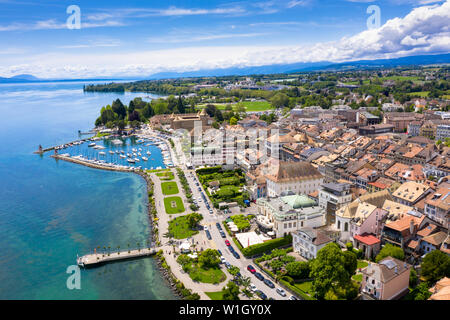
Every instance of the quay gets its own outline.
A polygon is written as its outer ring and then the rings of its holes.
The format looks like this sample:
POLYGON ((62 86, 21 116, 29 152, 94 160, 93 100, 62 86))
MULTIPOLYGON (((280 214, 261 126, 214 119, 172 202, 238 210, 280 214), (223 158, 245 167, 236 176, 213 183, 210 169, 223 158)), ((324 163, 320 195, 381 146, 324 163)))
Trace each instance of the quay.
POLYGON ((121 166, 111 165, 104 163, 106 164, 102 164, 91 162, 89 162, 85 160, 75 158, 68 156, 56 154, 55 155, 51 155, 51 157, 57 159, 66 161, 78 164, 97 169, 113 171, 130 172, 138 172, 139 170, 138 168, 121 166))
POLYGON ((62 145, 54 146, 46 148, 42 148, 42 146, 40 145, 38 150, 33 153, 36 154, 41 154, 41 155, 47 152, 54 150, 58 150, 63 149, 67 146, 71 144, 78 143, 83 143, 87 141, 93 139, 91 138, 84 138, 86 139, 81 139, 66 143, 62 145))
POLYGON ((131 250, 127 250, 110 253, 97 253, 85 255, 77 258, 77 262, 78 266, 86 268, 90 267, 94 267, 100 265, 110 262, 118 261, 137 258, 144 257, 156 254, 160 249, 158 246, 153 248, 146 248, 131 250))

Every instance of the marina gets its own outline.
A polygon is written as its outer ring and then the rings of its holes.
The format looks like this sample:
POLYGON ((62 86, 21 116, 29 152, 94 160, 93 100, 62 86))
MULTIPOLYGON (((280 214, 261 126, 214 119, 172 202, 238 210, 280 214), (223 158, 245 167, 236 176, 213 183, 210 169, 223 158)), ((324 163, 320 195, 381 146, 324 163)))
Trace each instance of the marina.
POLYGON ((64 160, 96 168, 109 170, 122 171, 151 170, 173 167, 173 163, 170 151, 165 141, 157 137, 143 137, 134 135, 123 137, 115 135, 104 137, 94 137, 73 142, 44 149, 40 146, 36 153, 42 154, 48 151, 54 150, 53 158, 64 160))

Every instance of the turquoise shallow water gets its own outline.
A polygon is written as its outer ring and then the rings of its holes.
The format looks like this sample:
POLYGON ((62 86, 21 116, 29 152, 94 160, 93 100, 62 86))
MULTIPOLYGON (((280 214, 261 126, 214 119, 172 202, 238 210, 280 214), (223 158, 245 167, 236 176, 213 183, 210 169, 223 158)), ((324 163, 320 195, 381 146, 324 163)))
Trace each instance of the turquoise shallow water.
POLYGON ((78 130, 87 131, 91 128, 101 106, 108 104, 118 97, 125 103, 137 96, 149 96, 145 94, 83 93, 82 82, 0 85, 0 94, 2 98, 0 124, 0 243, 0 299, 175 299, 159 273, 153 258, 109 264, 98 268, 81 271, 81 290, 70 290, 66 288, 67 266, 75 264, 76 255, 88 253, 95 247, 136 247, 137 243, 144 244, 148 241, 151 233, 146 210, 146 187, 142 178, 134 174, 102 171, 51 159, 48 154, 42 157, 32 154, 39 144, 46 146, 67 142, 78 138, 78 130))

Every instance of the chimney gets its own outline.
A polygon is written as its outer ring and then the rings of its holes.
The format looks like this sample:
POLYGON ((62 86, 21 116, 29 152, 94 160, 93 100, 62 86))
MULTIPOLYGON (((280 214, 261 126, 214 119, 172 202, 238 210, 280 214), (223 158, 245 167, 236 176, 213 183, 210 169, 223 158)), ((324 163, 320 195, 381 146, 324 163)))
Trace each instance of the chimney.
POLYGON ((412 235, 414 232, 414 219, 411 219, 410 222, 410 234, 412 235))

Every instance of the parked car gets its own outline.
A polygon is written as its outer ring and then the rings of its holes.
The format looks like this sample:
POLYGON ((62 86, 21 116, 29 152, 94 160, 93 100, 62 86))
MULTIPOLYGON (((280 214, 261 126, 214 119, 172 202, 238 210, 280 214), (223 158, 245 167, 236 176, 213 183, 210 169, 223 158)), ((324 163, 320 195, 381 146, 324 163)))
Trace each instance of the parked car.
POLYGON ((264 279, 264 282, 268 287, 273 288, 276 286, 268 279, 264 279))
POLYGON ((228 247, 228 248, 230 252, 230 253, 234 254, 235 251, 233 247, 231 246, 228 247))
POLYGON ((226 238, 226 234, 222 231, 221 230, 220 234, 222 238, 226 238))
POLYGON ((264 281, 265 278, 258 272, 255 272, 254 274, 257 279, 261 281, 264 281))
POLYGON ((208 227, 207 226, 203 226, 204 231, 205 230, 208 230, 208 227))
POLYGON ((222 229, 220 223, 217 222, 216 225, 216 226, 220 231, 222 229))
POLYGON ((213 239, 212 238, 210 233, 207 229, 205 232, 208 239, 209 240, 213 239))
POLYGON ((240 255, 235 251, 233 251, 233 254, 236 259, 240 259, 240 255))
POLYGON ((255 292, 261 299, 265 300, 267 299, 267 295, 262 292, 263 291, 257 290, 255 292))
POLYGON ((217 250, 220 255, 223 256, 222 252, 219 250, 217 250))
POLYGON ((231 267, 230 263, 226 261, 225 263, 224 263, 227 269, 229 269, 231 267))
POLYGON ((247 270, 253 274, 256 273, 256 269, 251 265, 248 265, 247 268, 247 270))
POLYGON ((294 296, 292 294, 289 298, 289 300, 299 300, 294 296))
POLYGON ((225 263, 226 261, 226 259, 222 256, 220 257, 221 263, 225 263))
POLYGON ((225 244, 228 246, 230 246, 231 245, 229 241, 230 240, 225 240, 225 244))
POLYGON ((255 292, 257 290, 256 286, 252 283, 250 283, 249 287, 252 292, 255 292))
POLYGON ((276 291, 278 294, 284 297, 286 296, 286 292, 281 288, 277 288, 276 291))

